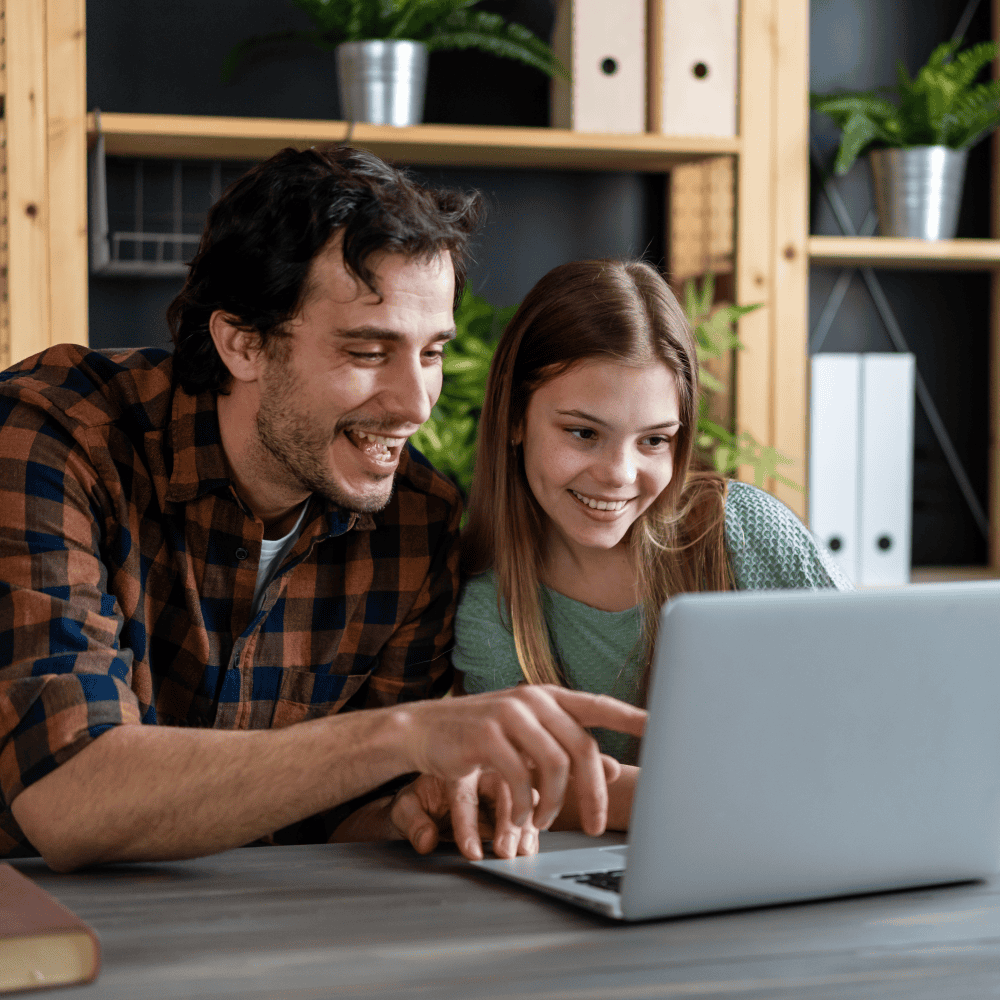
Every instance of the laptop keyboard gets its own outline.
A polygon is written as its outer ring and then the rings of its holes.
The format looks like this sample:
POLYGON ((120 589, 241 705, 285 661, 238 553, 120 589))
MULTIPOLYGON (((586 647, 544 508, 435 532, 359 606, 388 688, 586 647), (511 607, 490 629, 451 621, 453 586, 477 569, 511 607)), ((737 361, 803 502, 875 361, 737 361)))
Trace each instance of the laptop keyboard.
POLYGON ((621 889, 621 880, 625 869, 611 871, 584 873, 573 873, 562 875, 561 879, 570 879, 578 884, 592 886, 603 890, 620 893, 621 889))

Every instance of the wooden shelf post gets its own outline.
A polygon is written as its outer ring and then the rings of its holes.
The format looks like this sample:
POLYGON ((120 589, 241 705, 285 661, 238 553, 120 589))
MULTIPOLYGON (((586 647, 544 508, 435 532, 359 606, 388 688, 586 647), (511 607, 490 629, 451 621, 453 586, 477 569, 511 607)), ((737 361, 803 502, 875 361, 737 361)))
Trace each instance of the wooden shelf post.
MULTIPOLYGON (((806 487, 808 466, 807 339, 808 283, 808 6, 804 0, 742 0, 740 36, 740 121, 741 153, 738 163, 736 290, 739 303, 763 302, 766 307, 740 320, 740 337, 747 348, 737 356, 736 412, 739 430, 749 430, 761 443, 772 446, 795 462, 779 471, 806 487)), ((770 482, 766 486, 804 520, 807 508, 806 493, 770 482)))
POLYGON ((5 105, 7 179, 9 340, 0 341, 0 366, 4 367, 58 342, 87 343, 88 293, 87 286, 85 0, 6 0, 5 11, 7 67, 5 105))

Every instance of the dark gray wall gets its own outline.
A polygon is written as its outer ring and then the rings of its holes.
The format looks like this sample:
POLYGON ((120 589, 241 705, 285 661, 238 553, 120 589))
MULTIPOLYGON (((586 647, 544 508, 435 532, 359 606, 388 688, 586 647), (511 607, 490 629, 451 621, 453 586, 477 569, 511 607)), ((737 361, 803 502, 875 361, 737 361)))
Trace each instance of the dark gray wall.
MULTIPOLYGON (((989 280, 983 275, 879 270, 877 275, 981 500, 987 503, 989 280)), ((810 88, 815 92, 872 88, 894 84, 896 60, 902 59, 911 75, 924 63, 935 46, 951 36, 965 8, 967 0, 811 0, 810 88)), ((983 564, 987 559, 986 548, 925 417, 918 407, 916 422, 913 528, 914 565, 983 564)), ((822 348, 827 351, 888 351, 893 348, 861 278, 856 277, 822 348)), ((989 236, 990 149, 984 142, 971 154, 959 228, 959 236, 989 236)), ((867 162, 859 162, 844 178, 834 180, 858 228, 874 204, 867 162)), ((840 271, 832 268, 813 268, 810 283, 810 325, 813 329, 840 271)), ((840 136, 828 118, 812 115, 812 141, 825 168, 830 167, 840 136)), ((820 172, 813 170, 812 231, 819 234, 841 233, 820 188, 820 172)), ((982 2, 965 40, 976 41, 990 37, 989 4, 982 2)))
MULTIPOLYGON (((128 4, 88 0, 88 105, 110 111, 321 118, 337 118, 339 107, 332 56, 304 46, 273 47, 256 54, 228 86, 219 81, 219 66, 230 46, 250 35, 308 25, 307 19, 290 0, 217 0, 213 3, 173 0, 167 4, 136 0, 128 4)), ((481 188, 491 206, 470 273, 472 288, 498 306, 518 302, 539 277, 556 264, 577 258, 646 254, 658 263, 663 257, 664 186, 662 178, 633 174, 441 169, 421 172, 433 184, 481 188)), ((448 123, 543 125, 548 124, 548 79, 537 71, 477 52, 445 52, 432 55, 425 121, 448 123)), ((91 282, 91 342, 96 346, 159 344, 167 340, 162 314, 180 286, 180 281, 94 278, 91 282)), ((548 38, 554 14, 550 0, 503 0, 482 4, 548 38)), ((129 228, 131 163, 109 161, 109 199, 122 228, 129 228)), ((193 164, 185 174, 186 208, 200 196, 202 214, 209 204, 207 185, 193 164)), ((198 210, 185 214, 185 231, 198 232, 201 224, 198 210)), ((147 197, 154 195, 153 166, 147 173, 147 197)), ((162 195, 170 181, 164 177, 159 188, 162 195)))

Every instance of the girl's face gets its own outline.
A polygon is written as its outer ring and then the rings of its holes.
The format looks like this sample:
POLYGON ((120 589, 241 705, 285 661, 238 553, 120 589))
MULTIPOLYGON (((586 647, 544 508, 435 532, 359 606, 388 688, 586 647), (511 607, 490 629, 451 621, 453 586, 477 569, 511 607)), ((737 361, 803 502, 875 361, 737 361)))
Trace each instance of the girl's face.
POLYGON ((581 363, 537 389, 528 403, 521 439, 527 479, 534 496, 549 519, 550 542, 565 544, 573 554, 584 555, 584 550, 609 550, 621 543, 630 526, 651 505, 671 481, 673 470, 673 439, 680 427, 678 391, 673 373, 660 362, 637 368, 613 361, 597 360, 581 363))

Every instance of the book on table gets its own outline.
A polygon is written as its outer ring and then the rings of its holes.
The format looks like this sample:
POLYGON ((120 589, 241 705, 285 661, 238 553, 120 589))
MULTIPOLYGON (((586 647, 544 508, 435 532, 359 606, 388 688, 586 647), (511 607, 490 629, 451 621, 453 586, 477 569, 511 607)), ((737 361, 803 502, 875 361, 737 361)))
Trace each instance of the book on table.
POLYGON ((97 935, 89 926, 40 887, 9 864, 0 862, 0 994, 91 982, 96 978, 100 964, 100 947, 97 935))

